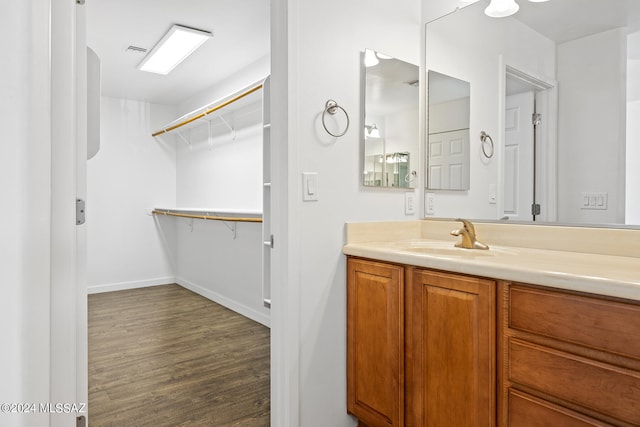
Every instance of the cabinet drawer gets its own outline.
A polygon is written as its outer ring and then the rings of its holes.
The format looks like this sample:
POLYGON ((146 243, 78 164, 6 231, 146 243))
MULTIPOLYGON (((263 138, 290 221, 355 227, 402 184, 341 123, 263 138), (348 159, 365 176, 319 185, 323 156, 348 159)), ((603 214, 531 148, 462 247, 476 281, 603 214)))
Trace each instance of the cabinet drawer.
POLYGON ((567 409, 518 391, 514 390, 509 390, 509 421, 508 425, 511 427, 544 427, 548 426, 565 427, 609 427, 610 424, 595 420, 567 409))
POLYGON ((568 342, 574 343, 640 360, 640 340, 634 338, 640 334, 640 305, 603 300, 591 297, 513 285, 509 293, 509 328, 534 333, 568 342))
POLYGON ((640 425, 640 373, 594 361, 578 356, 515 339, 509 339, 508 348, 508 376, 510 381, 539 391, 554 397, 635 425, 640 425))

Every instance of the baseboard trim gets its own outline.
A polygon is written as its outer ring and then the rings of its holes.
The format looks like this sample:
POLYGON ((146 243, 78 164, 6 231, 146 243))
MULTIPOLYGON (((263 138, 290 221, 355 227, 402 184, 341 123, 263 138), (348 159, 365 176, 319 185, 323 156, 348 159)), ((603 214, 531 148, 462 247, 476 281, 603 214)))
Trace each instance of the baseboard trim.
POLYGON ((175 277, 164 277, 160 278, 138 281, 126 282, 100 285, 88 286, 87 291, 88 294, 93 294, 140 288, 176 283, 175 277))
POLYGON ((253 309, 226 297, 216 292, 193 283, 185 279, 177 277, 175 279, 175 283, 223 306, 257 322, 265 326, 270 327, 270 317, 253 309))

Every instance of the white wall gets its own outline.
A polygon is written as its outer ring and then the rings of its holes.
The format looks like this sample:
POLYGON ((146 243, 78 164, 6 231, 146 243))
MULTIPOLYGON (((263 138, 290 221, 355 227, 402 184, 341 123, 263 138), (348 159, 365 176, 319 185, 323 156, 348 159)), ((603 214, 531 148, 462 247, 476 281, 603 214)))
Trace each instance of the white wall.
POLYGON ((175 107, 146 103, 148 102, 102 97, 102 113, 101 148, 97 155, 89 161, 87 174, 88 280, 89 291, 93 292, 167 283, 172 283, 174 277, 171 248, 176 243, 172 227, 159 228, 149 212, 150 208, 176 205, 176 157, 174 144, 167 139, 162 140, 151 137, 151 133, 175 118, 176 114, 175 107))
POLYGON ((559 116, 558 147, 558 221, 569 223, 624 223, 624 169, 617 165, 624 165, 626 102, 626 37, 623 30, 613 30, 558 45, 559 116), (583 210, 581 192, 606 192, 608 196, 608 210, 583 210), (589 126, 589 121, 598 121, 598 126, 589 126))
MULTIPOLYGON (((279 206, 277 211, 289 216, 287 233, 276 234, 276 260, 278 255, 278 239, 288 238, 284 245, 287 252, 285 282, 277 285, 289 289, 282 300, 280 290, 275 290, 272 320, 280 321, 274 343, 287 342, 294 348, 284 350, 282 356, 289 363, 284 369, 295 371, 296 384, 275 384, 290 391, 289 402, 274 402, 282 410, 299 417, 277 425, 326 426, 350 426, 356 423, 346 412, 346 261, 342 253, 344 223, 348 221, 391 219, 416 219, 418 215, 404 216, 404 191, 362 189, 360 165, 360 90, 360 52, 367 47, 413 63, 420 63, 420 1, 381 2, 328 0, 321 2, 303 2, 287 0, 288 22, 280 31, 288 31, 288 42, 279 46, 287 52, 276 56, 275 67, 282 67, 280 60, 288 54, 287 69, 275 68, 287 74, 273 74, 275 88, 288 87, 288 114, 287 118, 289 206, 279 206), (343 138, 332 138, 323 129, 320 121, 325 102, 334 98, 351 116, 351 127, 343 138), (318 172, 319 200, 315 202, 302 202, 301 172, 318 172), (280 307, 286 307, 287 313, 280 312, 280 307), (296 334, 290 340, 286 333, 296 334)), ((288 372, 275 379, 287 382, 288 372)), ((279 135, 278 123, 274 122, 274 134, 279 135)), ((276 376, 280 372, 276 360, 276 376)))
MULTIPOLYGON (((0 290, 0 332, 2 336, 2 350, 0 354, 0 366, 4 367, 0 384, 0 402, 45 402, 49 400, 50 378, 50 261, 51 167, 49 42, 49 10, 47 1, 31 0, 3 5, 4 12, 12 17, 0 30, 0 35, 6 40, 11 40, 0 53, 0 94, 0 114, 4 137, 0 158, 0 207, 3 213, 0 225, 0 266, 4 282, 0 290)), ((23 426, 43 425, 49 420, 46 414, 0 414, 0 425, 23 426)))
POLYGON ((213 118, 211 122, 211 139, 209 139, 209 124, 205 122, 189 131, 190 144, 178 139, 177 148, 177 191, 176 202, 179 207, 217 208, 262 211, 262 91, 258 91, 256 96, 251 95, 252 103, 229 113, 223 110, 215 113, 220 114, 223 118, 213 118), (232 130, 221 120, 225 119, 232 130))
MULTIPOLYGON (((470 116, 470 173, 471 179, 469 191, 428 191, 434 194, 434 217, 461 217, 497 219, 502 216, 501 201, 489 203, 490 186, 501 188, 502 172, 502 151, 500 113, 503 103, 500 94, 505 92, 502 86, 504 79, 504 65, 509 65, 537 77, 553 78, 555 74, 555 44, 513 18, 495 19, 485 16, 481 9, 487 5, 479 2, 428 24, 426 34, 426 68, 469 82, 471 95, 470 116), (495 153, 492 159, 486 159, 482 153, 479 137, 481 131, 487 132, 494 141, 495 153)), ((440 6, 435 2, 433 8, 440 6)))
POLYGON ((262 223, 208 221, 171 218, 160 218, 163 228, 169 221, 177 226, 176 271, 177 283, 189 289, 267 326, 270 324, 270 311, 263 306, 262 289, 262 223))

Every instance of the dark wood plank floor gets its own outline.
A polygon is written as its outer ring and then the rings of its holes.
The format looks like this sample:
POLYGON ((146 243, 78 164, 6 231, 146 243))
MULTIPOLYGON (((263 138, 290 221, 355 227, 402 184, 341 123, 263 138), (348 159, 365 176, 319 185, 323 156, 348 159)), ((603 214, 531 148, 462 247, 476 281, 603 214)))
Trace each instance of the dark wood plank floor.
POLYGON ((256 427, 269 426, 270 410, 270 366, 269 329, 177 285, 167 285, 146 288, 89 295, 89 427, 114 426, 229 426, 256 427))

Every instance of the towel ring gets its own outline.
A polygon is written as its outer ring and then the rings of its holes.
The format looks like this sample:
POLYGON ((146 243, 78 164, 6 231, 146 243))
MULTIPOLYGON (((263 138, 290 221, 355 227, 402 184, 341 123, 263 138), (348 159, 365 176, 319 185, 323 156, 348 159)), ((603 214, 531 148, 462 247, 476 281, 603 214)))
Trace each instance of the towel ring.
POLYGON ((417 175, 417 171, 413 170, 415 171, 412 171, 405 176, 405 182, 407 183, 411 183, 416 179, 417 175))
POLYGON ((494 153, 494 144, 492 139, 489 134, 488 135, 485 131, 481 131, 480 136, 482 152, 487 159, 492 158, 494 153), (487 148, 488 146, 488 150, 487 152, 487 148))
POLYGON ((330 135, 334 137, 341 137, 346 134, 349 127, 350 122, 348 114, 344 108, 338 105, 336 101, 330 99, 325 103, 325 108, 322 114, 322 124, 326 132, 330 135), (341 110, 344 114, 346 118, 346 125, 344 131, 340 133, 336 134, 332 133, 327 127, 325 122, 325 118, 327 113, 333 115, 334 115, 339 111, 337 110, 341 110))

